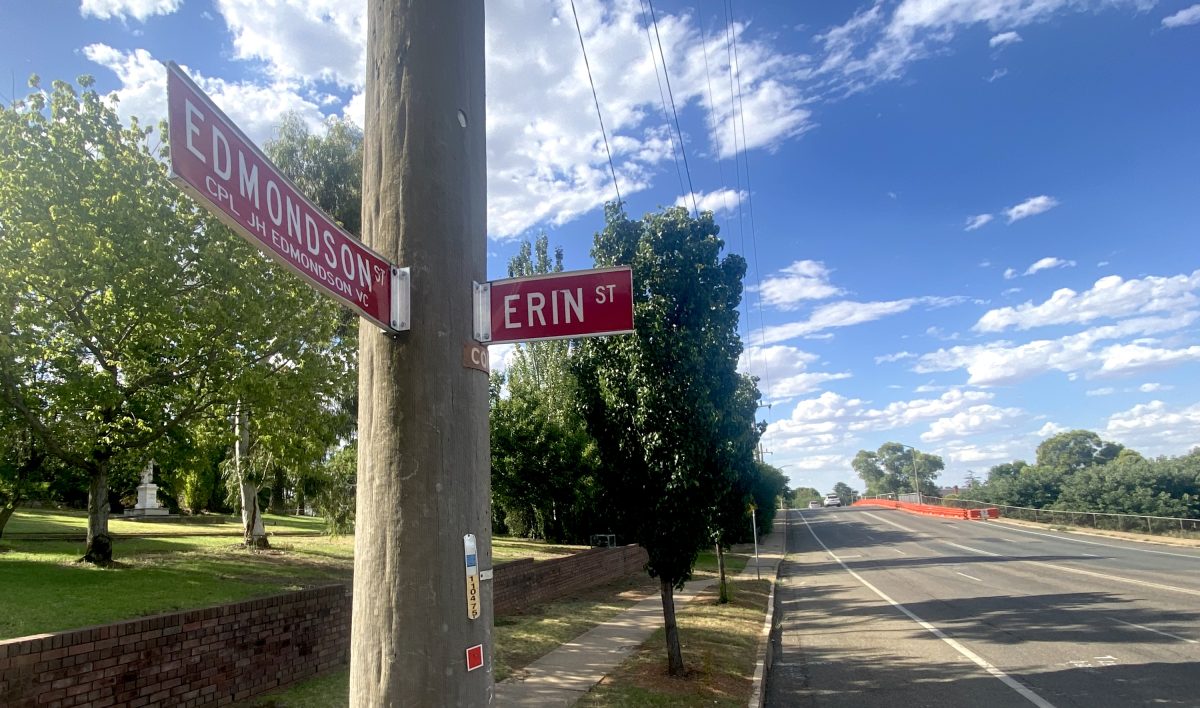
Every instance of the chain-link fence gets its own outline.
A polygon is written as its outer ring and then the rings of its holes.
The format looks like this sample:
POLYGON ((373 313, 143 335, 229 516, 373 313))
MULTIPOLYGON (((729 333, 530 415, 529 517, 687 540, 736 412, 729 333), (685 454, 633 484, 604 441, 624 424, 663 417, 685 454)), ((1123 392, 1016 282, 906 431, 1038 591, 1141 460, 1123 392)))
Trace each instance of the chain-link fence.
POLYGON ((962 499, 949 499, 922 495, 922 503, 958 508, 970 509, 988 507, 994 507, 1000 510, 1002 517, 1063 526, 1072 526, 1106 530, 1200 539, 1200 519, 1107 513, 1103 512, 1070 511, 1009 506, 962 499))

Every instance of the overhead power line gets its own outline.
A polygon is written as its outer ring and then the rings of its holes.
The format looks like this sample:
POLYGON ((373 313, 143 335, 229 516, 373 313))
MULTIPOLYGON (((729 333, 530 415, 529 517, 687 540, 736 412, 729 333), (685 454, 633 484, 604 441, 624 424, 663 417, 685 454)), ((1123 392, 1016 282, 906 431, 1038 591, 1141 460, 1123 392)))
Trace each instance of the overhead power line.
MULTIPOLYGON (((727 34, 732 57, 729 65, 731 77, 731 103, 734 99, 732 93, 734 76, 736 79, 736 103, 732 105, 731 116, 734 122, 736 151, 736 130, 740 121, 742 151, 746 174, 746 201, 750 224, 751 241, 754 257, 754 269, 756 288, 758 293, 757 306, 760 323, 760 346, 765 346, 765 323, 762 311, 762 298, 761 277, 758 258, 748 151, 745 126, 745 115, 737 48, 736 33, 733 29, 733 13, 732 0, 724 0, 726 12, 727 34)), ((763 357, 763 370, 766 393, 769 399, 771 387, 770 374, 766 357, 763 357)))
POLYGON ((679 140, 680 150, 687 179, 687 189, 693 204, 694 215, 698 218, 699 214, 696 198, 686 154, 684 143, 669 77, 669 72, 663 49, 655 11, 652 0, 645 0, 648 4, 657 42, 659 55, 661 60, 667 88, 667 94, 670 100, 671 110, 677 135, 679 140))
POLYGON ((590 68, 580 24, 574 1, 571 0, 571 6, 587 74, 593 95, 594 102, 611 173, 618 206, 622 205, 622 199, 620 193, 611 151, 607 138, 597 93, 590 68))

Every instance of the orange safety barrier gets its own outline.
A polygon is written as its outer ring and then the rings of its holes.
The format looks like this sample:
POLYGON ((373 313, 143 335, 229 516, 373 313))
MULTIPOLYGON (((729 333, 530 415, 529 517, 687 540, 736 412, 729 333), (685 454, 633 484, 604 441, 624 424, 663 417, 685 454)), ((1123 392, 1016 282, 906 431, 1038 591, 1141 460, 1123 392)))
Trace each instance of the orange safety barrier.
POLYGON ((864 506, 871 505, 903 510, 911 513, 965 520, 983 520, 999 518, 999 510, 995 508, 975 509, 962 509, 881 499, 860 499, 851 505, 856 506, 864 506))

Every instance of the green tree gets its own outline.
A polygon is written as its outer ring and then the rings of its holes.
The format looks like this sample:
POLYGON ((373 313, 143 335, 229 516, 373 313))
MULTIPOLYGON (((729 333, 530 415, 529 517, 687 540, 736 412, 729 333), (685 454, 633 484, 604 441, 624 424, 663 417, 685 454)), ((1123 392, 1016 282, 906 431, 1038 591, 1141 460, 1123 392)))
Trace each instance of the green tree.
POLYGON ((745 263, 738 255, 721 256, 723 245, 710 212, 692 220, 684 208, 674 208, 631 221, 617 205, 607 206, 605 229, 596 236, 592 254, 598 267, 626 264, 633 266, 636 334, 584 340, 573 358, 578 379, 580 406, 589 431, 597 442, 601 464, 596 476, 619 532, 647 549, 649 572, 660 580, 670 675, 684 672, 672 593, 690 577, 698 551, 710 542, 711 511, 732 480, 721 459, 723 408, 737 394, 740 378, 735 367, 742 347, 737 335, 737 312, 745 263))
POLYGON ((38 441, 9 407, 0 407, 0 538, 7 523, 30 489, 43 473, 46 456, 38 441))
POLYGON ((918 479, 921 495, 937 496, 937 487, 933 481, 945 466, 940 456, 924 453, 896 442, 886 442, 875 452, 860 449, 851 465, 866 485, 868 495, 878 495, 916 492, 913 480, 918 479))
POLYGON ((796 508, 806 508, 811 501, 821 501, 823 496, 817 489, 810 487, 799 487, 792 491, 792 502, 796 508))
POLYGON ((755 422, 755 416, 761 396, 754 379, 744 374, 740 377, 736 394, 723 402, 720 413, 721 421, 717 436, 722 441, 718 448, 718 465, 727 471, 730 483, 716 501, 713 508, 712 531, 718 563, 718 596, 721 603, 729 602, 728 586, 725 569, 725 551, 731 544, 744 540, 753 540, 753 533, 761 534, 762 523, 769 529, 774 513, 774 500, 786 483, 775 485, 775 481, 784 479, 781 472, 755 460, 754 454, 765 425, 755 422), (757 518, 760 527, 756 529, 750 529, 749 518, 757 518), (761 509, 761 513, 752 516, 748 511, 752 505, 761 509), (771 470, 779 476, 771 476, 771 470))
POLYGON ((1084 430, 1074 430, 1057 434, 1045 440, 1038 446, 1036 464, 1040 467, 1051 467, 1070 473, 1095 464, 1104 464, 1116 458, 1123 448, 1120 444, 1102 440, 1096 432, 1084 430))
POLYGON ((48 96, 38 91, 0 111, 0 397, 19 415, 46 453, 88 476, 88 560, 103 563, 111 559, 111 539, 107 532, 109 479, 115 472, 135 473, 167 436, 233 400, 240 373, 266 362, 292 361, 315 295, 200 210, 167 179, 166 167, 148 147, 149 128, 122 124, 111 104, 90 89, 91 78, 83 77, 81 93, 68 83, 56 82, 48 96))
MULTIPOLYGON (((516 345, 505 378, 507 395, 494 395, 490 412, 492 448, 492 480, 493 502, 498 509, 496 518, 509 533, 557 541, 586 541, 590 533, 601 531, 595 508, 593 470, 595 466, 595 447, 575 406, 576 384, 569 362, 571 349, 566 339, 516 345)), ((561 248, 551 254, 547 236, 541 233, 533 244, 526 240, 507 266, 510 278, 563 271, 561 248)))
POLYGON ((855 501, 857 494, 853 488, 843 482, 840 482, 834 485, 833 493, 837 495, 842 501, 843 504, 847 505, 851 504, 855 501))

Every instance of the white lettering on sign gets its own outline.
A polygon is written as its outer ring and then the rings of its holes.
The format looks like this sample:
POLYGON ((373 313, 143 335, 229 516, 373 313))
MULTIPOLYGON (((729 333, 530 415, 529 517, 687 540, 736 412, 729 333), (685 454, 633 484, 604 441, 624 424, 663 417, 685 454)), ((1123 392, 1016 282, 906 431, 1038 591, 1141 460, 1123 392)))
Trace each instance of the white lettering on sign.
MULTIPOLYGON (((540 292, 517 293, 504 296, 504 325, 505 329, 577 323, 584 322, 584 304, 583 287, 572 289, 549 290, 549 304, 546 295, 540 292), (524 323, 520 317, 513 319, 523 310, 525 312, 524 323)), ((596 303, 601 304, 606 302, 602 291, 607 287, 611 292, 612 286, 598 286, 596 303)))

